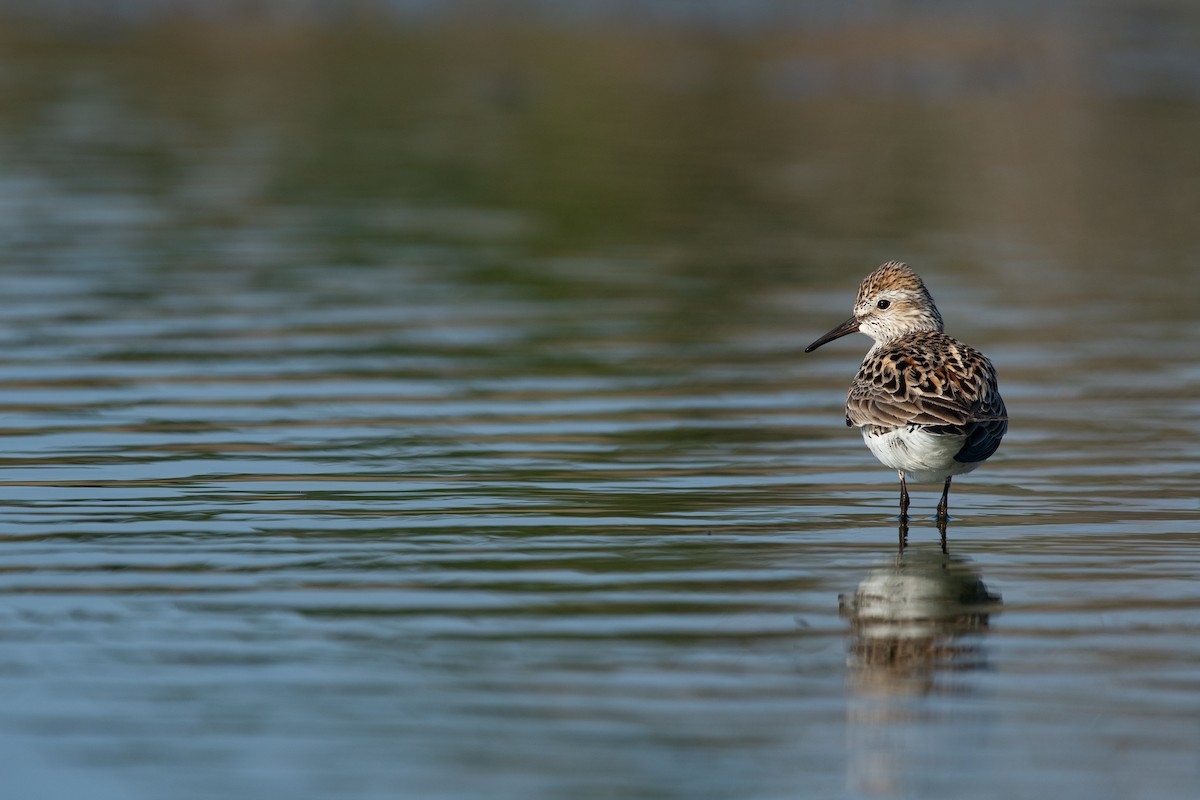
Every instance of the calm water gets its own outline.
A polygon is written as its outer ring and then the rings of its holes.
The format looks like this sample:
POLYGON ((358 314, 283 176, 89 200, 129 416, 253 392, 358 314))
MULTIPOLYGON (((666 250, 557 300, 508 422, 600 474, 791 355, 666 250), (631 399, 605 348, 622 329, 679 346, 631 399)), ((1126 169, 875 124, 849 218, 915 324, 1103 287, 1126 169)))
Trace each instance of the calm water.
POLYGON ((1200 788, 1200 228, 1200 77, 1187 25, 1118 10, 1077 41, 1052 26, 989 40, 990 19, 920 20, 900 29, 923 54, 871 53, 895 19, 721 34, 683 24, 507 27, 491 36, 464 20, 415 33, 384 28, 273 29, 249 50, 237 30, 160 28, 76 39, 4 33, 0 136, 0 766, 11 796, 393 798, 1192 797, 1200 788), (806 357, 801 348, 847 316, 860 277, 891 256, 921 270, 953 332, 996 362, 1013 422, 999 455, 955 486, 946 558, 931 518, 938 487, 917 488, 909 551, 897 558, 896 481, 842 424, 841 399, 868 341, 849 337, 806 357))

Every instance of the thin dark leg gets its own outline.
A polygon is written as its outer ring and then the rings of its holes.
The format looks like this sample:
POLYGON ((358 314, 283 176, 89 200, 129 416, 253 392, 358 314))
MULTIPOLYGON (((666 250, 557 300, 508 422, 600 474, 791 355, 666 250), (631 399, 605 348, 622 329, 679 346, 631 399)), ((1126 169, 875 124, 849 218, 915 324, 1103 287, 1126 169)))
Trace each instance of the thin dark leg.
POLYGON ((939 520, 944 520, 948 519, 948 496, 950 489, 952 478, 948 477, 945 482, 944 488, 941 499, 937 507, 937 516, 939 520))
POLYGON ((947 534, 948 514, 948 495, 952 479, 948 477, 945 482, 944 490, 941 499, 937 508, 937 525, 940 535, 941 549, 944 554, 948 554, 947 534))
POLYGON ((907 522, 908 512, 910 501, 909 495, 906 487, 906 483, 904 474, 901 470, 899 474, 901 495, 900 500, 900 518, 903 522, 907 522))
POLYGON ((899 523, 898 537, 899 541, 899 554, 903 554, 907 546, 908 532, 908 521, 906 516, 901 516, 899 523))

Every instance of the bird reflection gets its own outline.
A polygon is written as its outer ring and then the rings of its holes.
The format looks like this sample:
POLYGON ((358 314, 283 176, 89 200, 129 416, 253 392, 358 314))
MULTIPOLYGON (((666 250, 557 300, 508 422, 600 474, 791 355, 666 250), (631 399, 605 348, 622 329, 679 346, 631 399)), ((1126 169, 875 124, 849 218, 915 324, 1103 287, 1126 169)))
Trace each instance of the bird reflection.
POLYGON ((921 702, 920 697, 967 691, 970 684, 946 677, 987 666, 983 640, 991 615, 999 612, 1001 598, 985 586, 981 573, 968 559, 947 554, 943 528, 941 548, 904 547, 907 526, 901 525, 901 551, 887 563, 864 577, 851 597, 841 596, 841 613, 850 623, 847 723, 847 784, 855 794, 880 797, 919 796, 923 777, 936 771, 936 748, 930 741, 941 732, 970 736, 979 734, 973 727, 986 722, 968 715, 958 719, 953 706, 921 702))
MULTIPOLYGON (((899 520, 898 539, 899 554, 903 554, 908 545, 909 518, 906 514, 901 516, 899 520)), ((948 556, 947 528, 948 520, 947 516, 939 515, 937 518, 937 528, 939 532, 940 545, 942 554, 948 556)))
POLYGON ((901 522, 902 549, 888 564, 867 574, 851 597, 841 596, 841 614, 850 621, 849 649, 852 682, 859 691, 877 690, 908 693, 929 691, 937 671, 970 669, 983 665, 983 653, 978 635, 987 630, 991 614, 997 613, 1002 600, 986 588, 979 570, 967 559, 946 553, 944 527, 940 551, 903 547, 908 527, 901 522))

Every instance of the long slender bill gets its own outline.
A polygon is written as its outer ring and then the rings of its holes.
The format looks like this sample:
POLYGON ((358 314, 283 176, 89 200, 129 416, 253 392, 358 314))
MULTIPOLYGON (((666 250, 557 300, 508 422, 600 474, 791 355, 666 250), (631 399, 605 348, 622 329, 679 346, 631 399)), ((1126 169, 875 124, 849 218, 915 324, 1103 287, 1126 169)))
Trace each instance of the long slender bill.
POLYGON ((859 330, 859 322, 857 318, 851 317, 844 322, 815 341, 806 348, 804 352, 808 353, 831 341, 859 330))

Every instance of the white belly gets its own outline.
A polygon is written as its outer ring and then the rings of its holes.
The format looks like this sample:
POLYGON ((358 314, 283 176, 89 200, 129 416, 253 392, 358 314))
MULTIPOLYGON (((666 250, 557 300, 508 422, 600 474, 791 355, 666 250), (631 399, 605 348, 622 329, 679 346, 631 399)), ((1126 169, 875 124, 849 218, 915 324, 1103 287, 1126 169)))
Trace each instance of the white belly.
POLYGON ((861 426, 863 437, 868 447, 878 460, 885 465, 904 473, 906 479, 919 483, 942 482, 947 478, 974 470, 980 463, 963 463, 954 460, 954 455, 959 452, 966 440, 965 436, 931 434, 922 429, 901 428, 877 435, 871 434, 872 426, 861 426))

